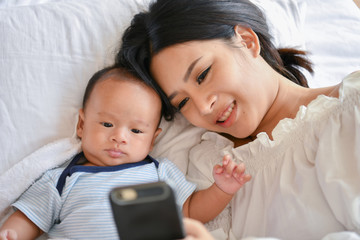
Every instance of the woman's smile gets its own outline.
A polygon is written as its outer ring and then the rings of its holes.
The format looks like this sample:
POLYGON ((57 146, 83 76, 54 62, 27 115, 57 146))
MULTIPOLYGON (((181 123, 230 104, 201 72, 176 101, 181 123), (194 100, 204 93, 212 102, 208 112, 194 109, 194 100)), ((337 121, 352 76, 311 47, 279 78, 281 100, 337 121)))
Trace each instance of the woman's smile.
POLYGON ((230 106, 226 109, 217 121, 218 122, 222 122, 226 121, 232 112, 233 109, 235 105, 233 101, 230 106))
POLYGON ((236 112, 236 103, 235 101, 231 103, 221 115, 216 122, 216 124, 221 126, 224 127, 229 127, 234 123, 237 110, 236 112))

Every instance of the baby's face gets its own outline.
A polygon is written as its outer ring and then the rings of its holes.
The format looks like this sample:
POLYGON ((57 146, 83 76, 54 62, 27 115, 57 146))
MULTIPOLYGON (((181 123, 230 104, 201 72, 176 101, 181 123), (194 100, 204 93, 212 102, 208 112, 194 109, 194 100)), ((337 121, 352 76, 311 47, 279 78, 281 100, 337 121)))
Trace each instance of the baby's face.
POLYGON ((151 150, 156 137, 162 130, 157 128, 161 113, 161 101, 159 97, 152 89, 137 82, 127 81, 117 81, 110 77, 110 78, 97 83, 91 94, 84 111, 80 110, 79 122, 77 131, 78 135, 82 140, 82 148, 87 159, 91 165, 102 166, 113 166, 126 163, 137 162, 143 160, 151 150))

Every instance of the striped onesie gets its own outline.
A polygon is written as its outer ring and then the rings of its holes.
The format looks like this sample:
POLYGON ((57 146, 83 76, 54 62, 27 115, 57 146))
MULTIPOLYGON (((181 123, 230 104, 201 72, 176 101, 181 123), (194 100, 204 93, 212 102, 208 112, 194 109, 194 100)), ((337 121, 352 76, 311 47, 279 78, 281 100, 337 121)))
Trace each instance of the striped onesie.
POLYGON ((115 187, 154 182, 160 181, 165 181, 173 188, 179 208, 181 208, 186 199, 195 191, 196 186, 192 183, 188 182, 183 174, 172 162, 167 159, 160 159, 158 162, 149 156, 141 162, 125 164, 111 167, 104 167, 75 165, 76 161, 82 157, 84 153, 80 153, 71 161, 58 168, 54 169, 48 171, 27 190, 22 195, 13 205, 17 209, 21 211, 44 232, 48 233, 49 237, 54 238, 89 239, 118 239, 116 227, 113 221, 111 209, 108 195, 111 189, 115 187))

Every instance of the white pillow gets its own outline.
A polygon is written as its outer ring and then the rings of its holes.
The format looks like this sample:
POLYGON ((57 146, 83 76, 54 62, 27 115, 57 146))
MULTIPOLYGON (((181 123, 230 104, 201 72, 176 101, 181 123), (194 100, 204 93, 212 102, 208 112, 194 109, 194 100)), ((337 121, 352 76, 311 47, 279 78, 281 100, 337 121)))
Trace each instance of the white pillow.
MULTIPOLYGON (((99 1, 91 0, 65 0, 61 1, 51 0, 18 1, 12 3, 8 1, 0 7, 0 132, 0 174, 40 147, 54 140, 70 136, 74 133, 77 112, 81 105, 84 89, 90 76, 96 71, 112 63, 114 54, 118 48, 123 30, 128 26, 133 15, 141 9, 145 9, 150 0, 103 0, 99 1)), ((278 1, 264 1, 256 0, 265 10, 276 38, 276 44, 289 46, 301 44, 300 39, 301 34, 302 8, 293 1, 288 0, 278 1)), ((201 131, 192 127, 179 116, 176 127, 168 123, 162 123, 163 128, 169 130, 160 135, 153 153, 155 157, 161 155, 175 161, 182 170, 186 172, 187 164, 187 150, 198 141, 201 131)))
POLYGON ((273 0, 269 1, 257 0, 250 0, 262 9, 267 19, 270 30, 270 34, 274 37, 273 42, 276 47, 297 47, 301 49, 305 50, 305 42, 303 32, 303 27, 305 22, 306 10, 307 3, 295 0, 273 0))
POLYGON ((52 2, 59 1, 63 1, 61 0, 1 0, 0 3, 0 8, 17 7, 21 6, 25 6, 39 4, 52 2))
POLYGON ((84 90, 88 80, 93 73, 103 67, 112 63, 117 48, 124 28, 129 25, 132 15, 136 13, 142 5, 140 1, 114 0, 91 1, 85 0, 69 1, 71 0, 21 6, 14 6, 0 9, 0 50, 1 54, 0 63, 0 127, 1 131, 0 138, 1 151, 0 156, 0 174, 17 162, 38 148, 51 141, 61 138, 71 136, 74 132, 77 112, 81 105, 84 90))
POLYGON ((344 0, 340 1, 334 0, 301 0, 307 2, 307 9, 306 20, 304 26, 304 33, 307 49, 310 53, 310 57, 314 64, 314 73, 313 80, 310 84, 310 87, 326 87, 340 83, 342 79, 352 72, 360 69, 360 11, 353 0, 344 0))

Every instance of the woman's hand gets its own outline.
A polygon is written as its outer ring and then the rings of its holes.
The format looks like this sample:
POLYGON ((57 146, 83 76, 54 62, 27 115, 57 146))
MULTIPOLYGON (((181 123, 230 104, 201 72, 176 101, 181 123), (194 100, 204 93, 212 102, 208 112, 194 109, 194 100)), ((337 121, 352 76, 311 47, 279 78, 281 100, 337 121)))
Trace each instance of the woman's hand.
POLYGON ((185 236, 184 240, 214 240, 214 239, 201 222, 193 219, 188 218, 184 218, 183 220, 186 233, 186 238, 185 236))
POLYGON ((213 169, 213 174, 215 181, 216 185, 223 191, 228 194, 235 194, 246 182, 250 181, 251 177, 249 174, 245 174, 245 166, 243 163, 237 164, 233 161, 229 155, 224 155, 222 165, 216 164, 213 169))

